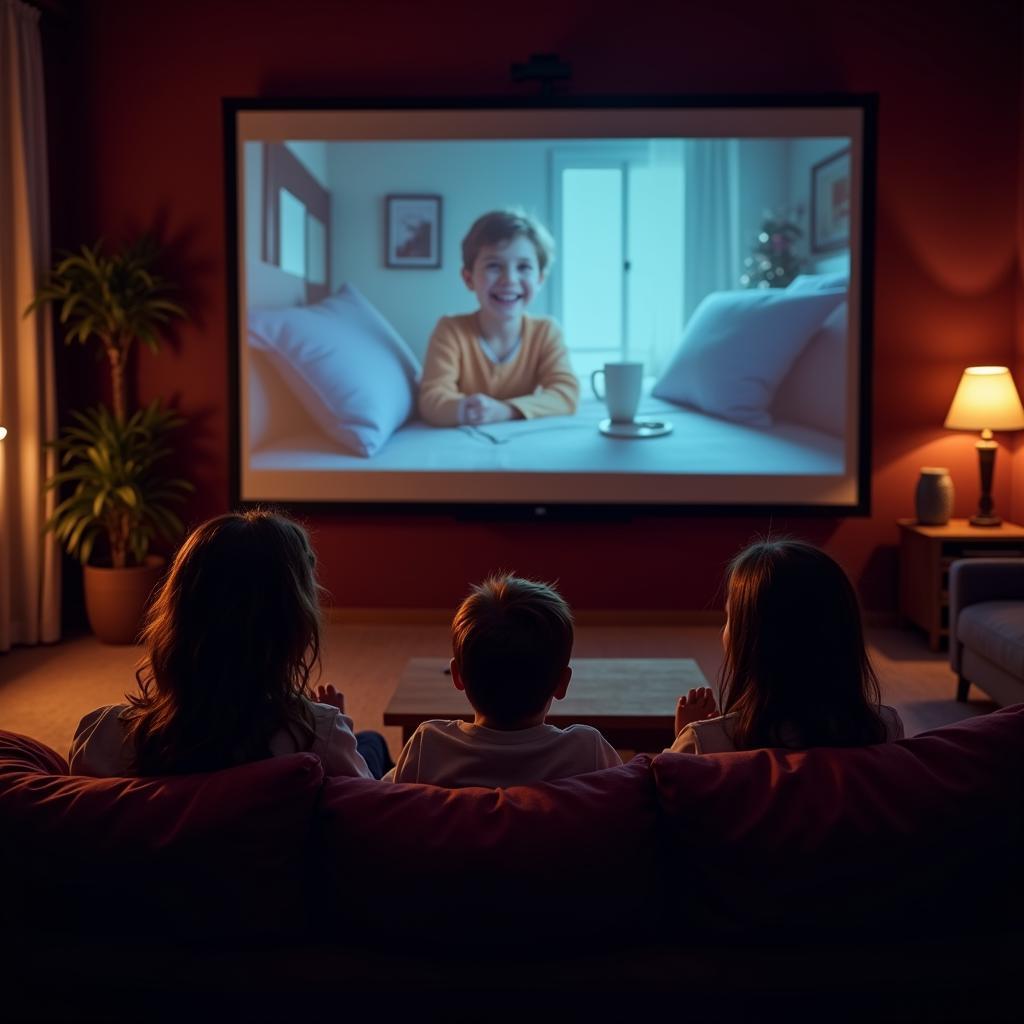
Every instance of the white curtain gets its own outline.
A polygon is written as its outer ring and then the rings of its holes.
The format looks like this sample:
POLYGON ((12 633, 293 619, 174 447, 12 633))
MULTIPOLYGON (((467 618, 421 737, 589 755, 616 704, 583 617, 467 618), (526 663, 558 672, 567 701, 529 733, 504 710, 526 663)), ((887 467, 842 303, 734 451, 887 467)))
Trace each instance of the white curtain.
POLYGON ((675 355, 686 323, 701 300, 711 292, 738 288, 741 265, 739 230, 739 140, 729 139, 652 139, 650 168, 634 175, 638 187, 631 199, 631 216, 649 221, 638 228, 647 231, 648 244, 633 246, 637 254, 633 261, 640 273, 634 275, 634 293, 630 297, 632 335, 646 347, 630 354, 647 362, 649 371, 660 375, 675 355), (681 225, 680 230, 666 230, 665 225, 681 225))
POLYGON ((683 208, 685 251, 683 266, 683 318, 684 326, 702 299, 713 291, 738 289, 742 263, 739 234, 739 142, 734 139, 700 139, 685 141, 683 156, 684 170, 683 177, 684 199, 683 208))
POLYGON ((56 641, 60 635, 60 552, 51 534, 43 535, 40 529, 56 503, 52 492, 43 493, 43 482, 55 469, 55 457, 43 444, 56 435, 57 420, 52 344, 48 310, 23 316, 50 262, 48 196, 42 56, 38 24, 39 11, 16 0, 0 0, 0 423, 8 432, 0 444, 0 652, 14 645, 56 641))
POLYGON ((630 219, 639 237, 629 239, 631 260, 636 272, 629 276, 631 291, 629 297, 631 351, 629 356, 645 361, 645 373, 660 376, 677 350, 682 331, 682 306, 685 235, 683 231, 683 139, 652 139, 650 145, 650 166, 634 169, 631 178, 630 219))

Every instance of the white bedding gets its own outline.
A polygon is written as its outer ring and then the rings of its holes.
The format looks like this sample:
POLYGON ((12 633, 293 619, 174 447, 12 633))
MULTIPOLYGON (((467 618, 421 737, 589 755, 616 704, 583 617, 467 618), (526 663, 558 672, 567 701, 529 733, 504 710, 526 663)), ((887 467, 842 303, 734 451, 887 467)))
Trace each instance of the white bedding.
POLYGON ((353 381, 344 359, 353 356, 353 319, 342 317, 344 344, 330 332, 303 365, 303 388, 289 387, 253 338, 243 350, 241 495, 245 500, 462 503, 585 503, 687 505, 850 505, 857 502, 856 439, 845 382, 856 378, 848 356, 846 303, 842 303, 818 330, 779 387, 774 404, 775 424, 765 427, 725 419, 652 395, 653 378, 646 381, 638 419, 667 421, 674 428, 668 436, 623 440, 602 435, 597 426, 607 413, 603 403, 588 393, 575 415, 442 430, 412 419, 392 434, 393 424, 377 424, 374 402, 348 403, 349 390, 365 399, 379 382, 376 373, 353 381), (378 425, 382 443, 370 456, 351 454, 358 446, 343 447, 324 430, 324 420, 347 430, 378 425), (314 398, 323 398, 324 353, 342 360, 334 367, 338 393, 317 416, 314 398))
POLYGON ((652 398, 644 400, 637 419, 670 421, 673 433, 662 437, 636 440, 613 439, 600 434, 597 424, 608 415, 603 404, 592 398, 583 401, 576 415, 492 424, 481 427, 437 428, 412 420, 393 435, 377 455, 368 458, 347 454, 320 432, 276 440, 251 456, 252 469, 380 471, 477 470, 508 470, 532 472, 572 472, 752 474, 840 474, 843 470, 843 444, 838 438, 799 425, 779 423, 770 428, 753 429, 652 398))
POLYGON ((672 434, 633 440, 605 437, 597 428, 608 412, 596 397, 584 398, 577 414, 472 427, 437 428, 414 419, 395 432, 377 454, 369 458, 350 455, 305 419, 296 434, 279 433, 252 452, 242 474, 242 497, 270 501, 404 502, 579 502, 713 504, 748 503, 767 493, 754 480, 766 476, 784 477, 790 501, 810 500, 842 503, 851 501, 851 483, 844 475, 845 445, 841 438, 793 423, 778 422, 767 428, 743 426, 654 398, 646 391, 636 418, 672 422, 672 434))

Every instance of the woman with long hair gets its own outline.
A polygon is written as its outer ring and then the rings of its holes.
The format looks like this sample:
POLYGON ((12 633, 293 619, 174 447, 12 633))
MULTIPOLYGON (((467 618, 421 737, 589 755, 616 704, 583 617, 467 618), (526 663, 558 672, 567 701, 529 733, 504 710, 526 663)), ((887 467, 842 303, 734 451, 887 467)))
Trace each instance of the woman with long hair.
POLYGON ((784 539, 753 543, 731 561, 727 574, 726 624, 723 630, 724 659, 720 681, 721 712, 709 688, 700 688, 679 699, 676 712, 676 738, 670 749, 676 752, 707 753, 768 747, 859 746, 903 738, 903 727, 896 710, 881 704, 879 685, 865 646, 861 613, 854 588, 843 569, 823 551, 804 542, 784 539))
MULTIPOLYGON (((300 750, 318 754, 328 775, 372 776, 344 708, 343 696, 331 686, 313 686, 312 678, 320 659, 320 609, 315 556, 305 529, 286 517, 266 510, 221 515, 198 526, 182 544, 149 610, 141 640, 147 652, 136 674, 138 692, 126 695, 127 703, 98 709, 81 720, 69 757, 73 773, 99 776, 180 774, 211 771, 300 750)), ((361 734, 372 758, 387 754, 382 738, 376 734, 361 734)))

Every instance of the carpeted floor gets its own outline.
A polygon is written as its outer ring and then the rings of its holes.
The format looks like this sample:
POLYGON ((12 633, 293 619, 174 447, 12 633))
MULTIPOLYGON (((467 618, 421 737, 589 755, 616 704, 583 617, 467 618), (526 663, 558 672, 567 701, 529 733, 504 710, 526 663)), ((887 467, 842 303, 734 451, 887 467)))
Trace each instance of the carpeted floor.
MULTIPOLYGON (((103 646, 90 636, 79 636, 47 647, 19 648, 0 656, 0 728, 29 735, 66 754, 80 717, 97 706, 119 702, 134 683, 134 668, 141 652, 137 648, 103 646)), ((443 625, 408 624, 362 625, 331 623, 325 627, 323 679, 343 689, 356 727, 383 730, 394 754, 400 747, 399 729, 383 729, 382 716, 407 658, 418 656, 446 657, 449 653, 448 629, 443 625)), ((928 652, 923 636, 902 629, 869 629, 871 654, 882 683, 884 701, 897 707, 903 717, 908 735, 993 709, 976 690, 966 705, 955 702, 955 681, 945 656, 928 652)), ((695 657, 709 681, 714 679, 722 661, 718 628, 707 626, 595 626, 579 626, 574 654, 578 657, 695 657)))

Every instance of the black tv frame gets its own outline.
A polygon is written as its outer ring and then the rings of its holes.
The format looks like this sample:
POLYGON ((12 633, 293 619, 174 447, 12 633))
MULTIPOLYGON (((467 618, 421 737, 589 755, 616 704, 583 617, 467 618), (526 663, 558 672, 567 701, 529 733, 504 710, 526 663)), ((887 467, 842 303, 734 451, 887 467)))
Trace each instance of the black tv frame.
POLYGON ((222 99, 227 287, 228 310, 230 499, 233 508, 273 505, 310 513, 355 516, 427 516, 488 521, 511 520, 625 521, 637 517, 797 517, 830 519, 871 516, 871 392, 873 361, 874 269, 876 196, 878 95, 874 93, 728 94, 537 96, 317 98, 285 97, 263 98, 226 97, 222 99), (857 502, 844 505, 813 505, 801 503, 722 504, 523 502, 275 501, 246 500, 241 497, 240 374, 239 355, 239 280, 237 166, 237 117, 244 111, 415 110, 470 110, 479 109, 522 110, 670 108, 859 108, 863 116, 861 214, 860 347, 857 502))

